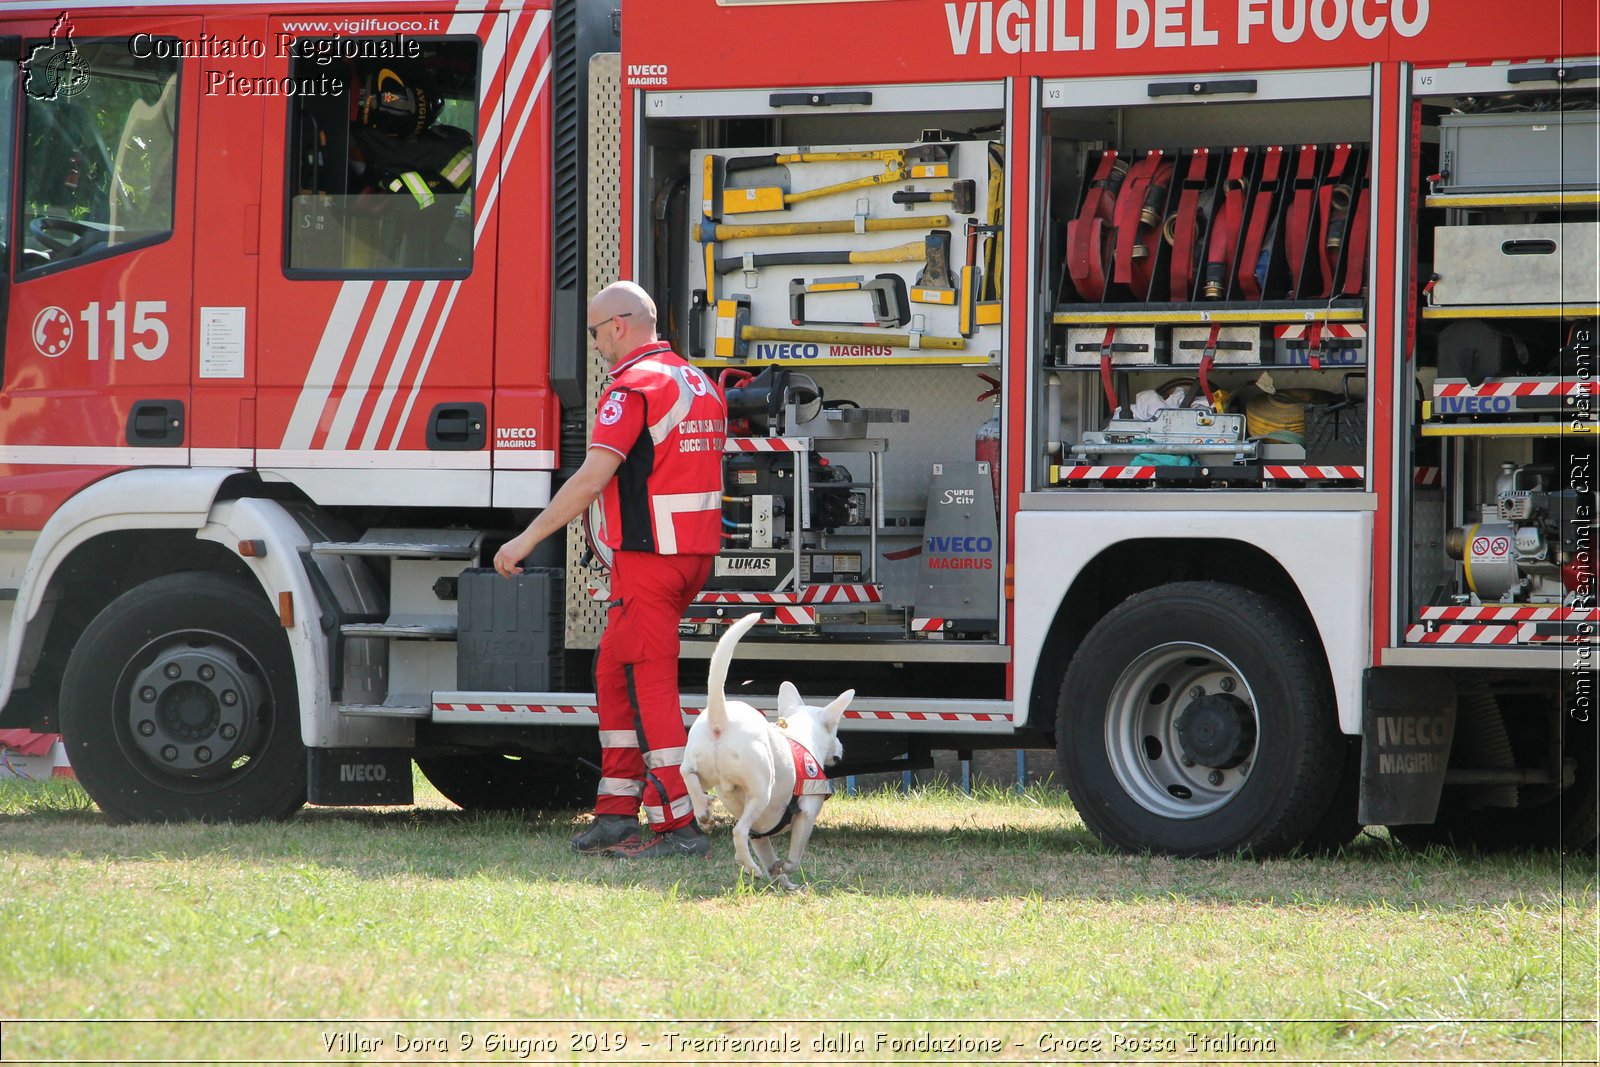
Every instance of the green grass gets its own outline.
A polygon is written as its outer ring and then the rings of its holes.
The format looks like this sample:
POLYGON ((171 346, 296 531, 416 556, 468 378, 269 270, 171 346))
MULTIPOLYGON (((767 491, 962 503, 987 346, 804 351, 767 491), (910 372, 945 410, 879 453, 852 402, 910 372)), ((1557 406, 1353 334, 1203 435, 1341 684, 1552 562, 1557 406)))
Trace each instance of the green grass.
POLYGON ((898 1057, 950 1063, 1012 1058, 1221 1060, 1595 1062, 1597 904, 1594 863, 1549 855, 1465 856, 1441 849, 1412 854, 1373 834, 1333 857, 1192 862, 1104 851, 1055 791, 889 794, 831 799, 813 841, 802 894, 780 893, 737 877, 725 828, 718 829, 711 863, 676 861, 643 868, 571 854, 565 840, 581 816, 472 817, 457 812, 419 781, 417 809, 309 810, 288 823, 250 826, 110 826, 70 782, 0 785, 0 1058, 331 1060, 323 1035, 355 1030, 399 1063, 444 1057, 395 1051, 395 1035, 474 1039, 466 1058, 517 1060, 483 1051, 491 1035, 560 1038, 556 1053, 533 1052, 527 1061, 892 1059, 874 1033, 1003 1038, 1003 1054, 949 1056, 911 1051, 898 1057), (666 1033, 798 1040, 796 1054, 668 1051, 666 1033), (621 1053, 585 1055, 567 1042, 568 1031, 627 1034, 621 1053), (1189 1053, 1189 1032, 1273 1041, 1271 1056, 1237 1044, 1189 1053), (868 1045, 856 1058, 812 1051, 812 1041, 845 1033, 868 1045), (1047 1033, 1098 1055, 1039 1045, 1047 1033), (576 1026, 527 1020, 627 1020, 576 1026), (432 1022, 334 1024, 346 1020, 436 1020, 432 1022), (1125 1043, 1142 1038, 1157 1044, 1143 1055, 1125 1043), (110 1024, 113 1019, 190 1020, 110 1024))

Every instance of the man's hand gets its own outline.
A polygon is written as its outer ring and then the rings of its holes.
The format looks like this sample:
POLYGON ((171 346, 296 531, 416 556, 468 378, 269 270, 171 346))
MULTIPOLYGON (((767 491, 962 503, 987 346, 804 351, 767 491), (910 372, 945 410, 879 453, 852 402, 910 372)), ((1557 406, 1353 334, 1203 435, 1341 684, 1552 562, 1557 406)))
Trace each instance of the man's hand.
POLYGON ((496 572, 504 578, 524 572, 519 563, 528 556, 537 545, 538 541, 530 536, 531 529, 505 543, 495 555, 493 563, 496 572))
POLYGON ((495 555, 494 566, 497 573, 507 578, 523 572, 520 563, 547 537, 564 529, 567 523, 581 514, 600 493, 622 463, 623 456, 606 447, 591 447, 578 471, 560 488, 549 504, 521 534, 506 543, 495 555))

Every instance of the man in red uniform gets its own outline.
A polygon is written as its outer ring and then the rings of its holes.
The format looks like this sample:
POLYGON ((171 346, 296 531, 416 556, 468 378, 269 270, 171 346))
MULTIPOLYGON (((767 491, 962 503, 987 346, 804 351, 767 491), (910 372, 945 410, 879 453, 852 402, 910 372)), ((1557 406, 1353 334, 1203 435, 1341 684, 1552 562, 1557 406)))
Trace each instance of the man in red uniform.
POLYGON ((613 550, 610 609, 596 664, 602 768, 593 824, 571 842, 579 853, 606 852, 626 858, 709 854, 709 842, 696 824, 679 768, 686 739, 678 690, 678 621, 709 576, 721 539, 722 457, 726 418, 725 402, 715 384, 656 337, 656 305, 638 285, 620 280, 601 291, 589 305, 589 333, 611 369, 601 394, 588 458, 527 529, 495 554, 495 570, 509 577, 542 539, 560 531, 599 496, 603 521, 592 534, 613 550), (641 804, 654 835, 641 842, 638 815, 641 804))

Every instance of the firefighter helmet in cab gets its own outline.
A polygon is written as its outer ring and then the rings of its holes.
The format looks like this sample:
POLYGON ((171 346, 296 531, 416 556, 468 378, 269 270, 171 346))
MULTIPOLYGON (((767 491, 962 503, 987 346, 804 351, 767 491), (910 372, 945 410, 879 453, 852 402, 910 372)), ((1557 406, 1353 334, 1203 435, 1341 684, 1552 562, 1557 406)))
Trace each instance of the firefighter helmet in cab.
POLYGON ((444 100, 421 73, 412 68, 380 64, 368 68, 355 83, 354 118, 359 124, 398 138, 415 137, 428 128, 437 117, 444 100))

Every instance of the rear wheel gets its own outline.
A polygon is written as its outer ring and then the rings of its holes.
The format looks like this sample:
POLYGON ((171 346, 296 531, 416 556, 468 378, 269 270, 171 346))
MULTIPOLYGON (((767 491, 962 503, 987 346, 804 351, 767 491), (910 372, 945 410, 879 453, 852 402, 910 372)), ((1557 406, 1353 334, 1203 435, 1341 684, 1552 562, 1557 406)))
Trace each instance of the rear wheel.
POLYGON ((490 753, 459 756, 417 757, 416 762, 429 781, 443 796, 469 811, 525 811, 588 805, 594 801, 599 776, 572 759, 546 760, 529 756, 522 757, 490 753))
POLYGON ((259 589, 220 574, 198 572, 164 576, 141 584, 114 600, 86 628, 68 661, 63 678, 61 726, 71 763, 82 786, 109 817, 134 821, 246 821, 285 817, 301 807, 306 797, 306 757, 301 738, 293 664, 286 634, 259 589))
POLYGON ((1346 765, 1347 743, 1338 732, 1331 688, 1314 642, 1298 621, 1274 601, 1244 589, 1219 583, 1177 583, 1138 594, 1116 607, 1088 633, 1067 671, 1058 708, 1057 754, 1066 785, 1085 824, 1103 840, 1122 849, 1200 856, 1242 852, 1273 854, 1346 830, 1342 816, 1324 825, 1346 765))

